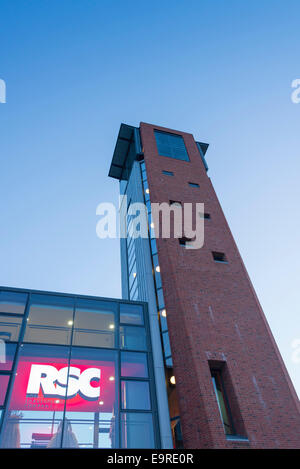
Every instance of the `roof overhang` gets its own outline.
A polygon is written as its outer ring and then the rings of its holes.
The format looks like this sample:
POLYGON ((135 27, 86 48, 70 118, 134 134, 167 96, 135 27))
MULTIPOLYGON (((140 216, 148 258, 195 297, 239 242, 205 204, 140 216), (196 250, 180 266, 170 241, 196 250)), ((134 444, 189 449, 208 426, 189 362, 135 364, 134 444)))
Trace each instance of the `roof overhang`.
POLYGON ((109 172, 109 176, 120 180, 122 178, 122 174, 131 145, 134 140, 134 136, 136 127, 132 126, 122 123, 119 132, 113 155, 113 156, 109 172))

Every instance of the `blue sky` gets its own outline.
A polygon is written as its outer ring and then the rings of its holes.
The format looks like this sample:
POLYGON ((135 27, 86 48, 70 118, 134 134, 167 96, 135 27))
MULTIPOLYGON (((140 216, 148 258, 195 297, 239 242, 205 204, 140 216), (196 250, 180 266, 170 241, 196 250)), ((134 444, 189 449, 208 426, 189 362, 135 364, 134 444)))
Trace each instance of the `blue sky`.
POLYGON ((299 274, 299 132, 300 106, 291 102, 291 81, 300 77, 299 54, 299 1, 279 0, 241 1, 158 1, 24 0, 0 0, 0 76, 7 84, 7 104, 0 104, 0 211, 1 215, 0 285, 116 297, 121 297, 119 247, 118 240, 100 240, 96 235, 96 207, 101 202, 118 202, 118 183, 107 175, 120 122, 136 125, 143 121, 193 133, 195 138, 210 144, 207 156, 210 176, 295 386, 300 395, 300 364, 292 361, 292 341, 300 337, 299 274))

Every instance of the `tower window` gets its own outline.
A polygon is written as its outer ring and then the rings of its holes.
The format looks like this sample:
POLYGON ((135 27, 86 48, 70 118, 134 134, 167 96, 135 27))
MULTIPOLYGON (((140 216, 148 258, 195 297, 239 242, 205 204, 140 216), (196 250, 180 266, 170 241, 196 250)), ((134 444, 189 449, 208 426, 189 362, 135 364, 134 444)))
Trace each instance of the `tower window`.
POLYGON ((213 258, 215 262, 226 263, 228 263, 227 259, 224 253, 218 252, 212 252, 213 258))
POLYGON ((182 207, 182 203, 179 201, 170 200, 169 202, 170 206, 173 205, 179 206, 182 207))
POLYGON ((199 184, 190 182, 188 184, 192 187, 199 188, 200 187, 199 184))
POLYGON ((162 173, 163 174, 169 176, 174 176, 174 173, 170 171, 163 170, 162 173))
POLYGON ((194 244, 195 238, 191 239, 191 238, 182 237, 184 238, 179 238, 179 244, 183 247, 188 249, 192 249, 194 248, 194 244))
POLYGON ((222 421, 224 429, 226 435, 232 435, 235 433, 231 416, 230 410, 228 405, 227 398, 224 387, 221 370, 215 370, 211 369, 211 376, 214 389, 222 421))
POLYGON ((199 214, 201 218, 207 219, 211 219, 211 217, 209 213, 202 213, 200 212, 199 214))
POLYGON ((186 148, 183 137, 179 135, 169 133, 160 131, 155 131, 155 136, 158 152, 160 156, 164 156, 174 158, 180 160, 186 161, 190 161, 186 148))

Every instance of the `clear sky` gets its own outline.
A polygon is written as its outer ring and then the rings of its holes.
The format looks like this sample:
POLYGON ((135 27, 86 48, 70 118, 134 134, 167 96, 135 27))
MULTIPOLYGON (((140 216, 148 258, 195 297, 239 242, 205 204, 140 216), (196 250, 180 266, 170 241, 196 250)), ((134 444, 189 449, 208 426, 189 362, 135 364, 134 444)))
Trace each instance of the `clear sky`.
POLYGON ((182 1, 88 0, 0 0, 0 78, 6 81, 8 103, 0 105, 0 285, 113 297, 121 297, 119 240, 100 240, 96 235, 96 207, 101 202, 118 202, 118 182, 107 177, 120 122, 136 125, 143 121, 193 133, 196 139, 211 144, 207 153, 209 173, 288 369, 300 396, 300 364, 292 360, 292 341, 300 339, 299 272, 299 190, 300 106, 291 102, 291 81, 300 77, 299 34, 300 2, 287 0, 197 0, 182 1))

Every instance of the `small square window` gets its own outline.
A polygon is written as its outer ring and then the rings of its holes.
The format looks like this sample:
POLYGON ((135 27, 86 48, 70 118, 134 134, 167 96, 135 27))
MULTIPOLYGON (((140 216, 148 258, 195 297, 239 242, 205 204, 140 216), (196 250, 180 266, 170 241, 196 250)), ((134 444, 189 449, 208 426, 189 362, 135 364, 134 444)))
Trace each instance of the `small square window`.
POLYGON ((200 187, 198 183, 189 182, 188 184, 192 187, 199 188, 200 187))
POLYGON ((199 216, 202 218, 207 219, 211 219, 211 215, 208 213, 203 213, 199 212, 199 216))
POLYGON ((163 174, 169 176, 174 176, 174 173, 170 171, 163 170, 162 173, 163 174))
POLYGON ((224 253, 218 252, 212 252, 213 258, 215 262, 226 263, 228 263, 227 259, 224 253))
POLYGON ((173 205, 182 207, 182 203, 179 201, 170 200, 169 203, 171 207, 173 205))
POLYGON ((195 238, 192 238, 194 239, 183 237, 185 238, 179 238, 179 244, 183 247, 190 249, 194 248, 193 247, 193 243, 195 240, 195 238))

